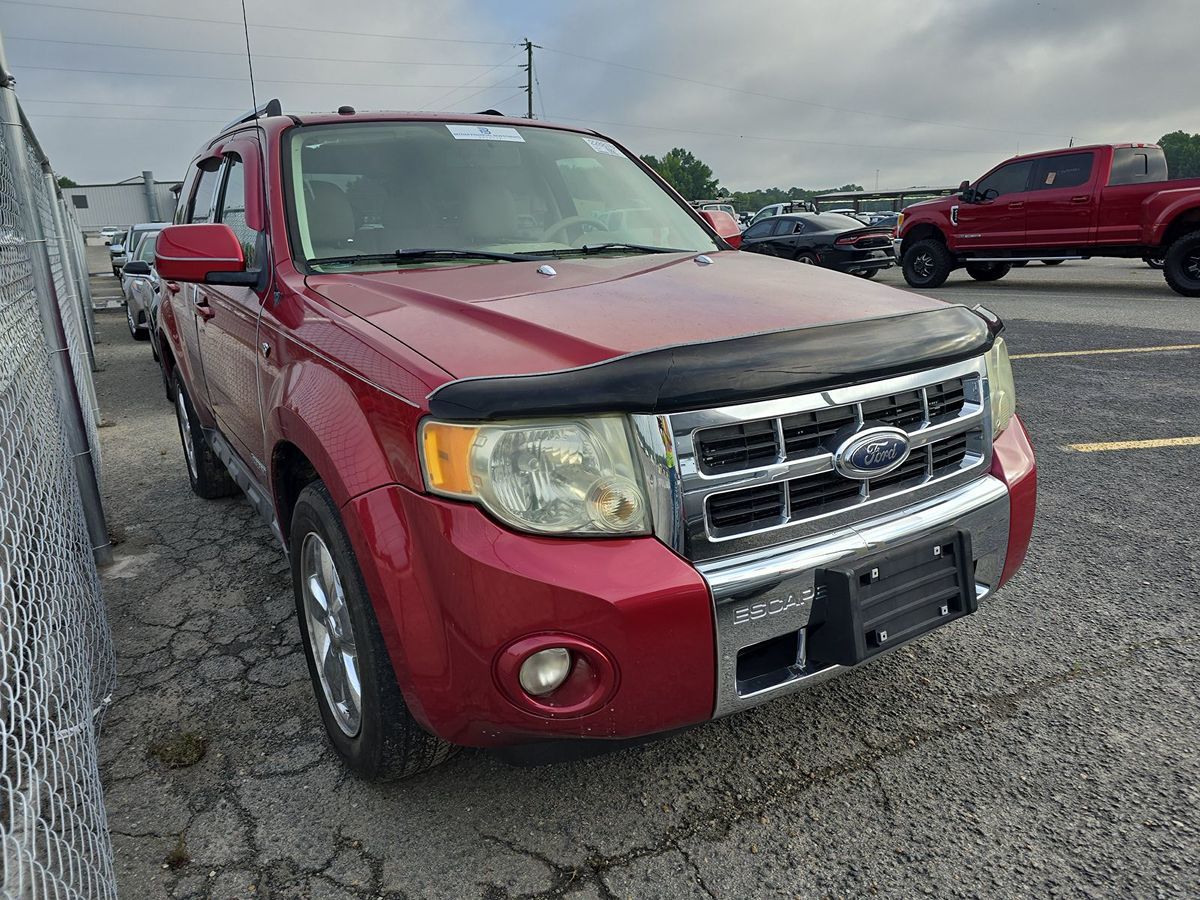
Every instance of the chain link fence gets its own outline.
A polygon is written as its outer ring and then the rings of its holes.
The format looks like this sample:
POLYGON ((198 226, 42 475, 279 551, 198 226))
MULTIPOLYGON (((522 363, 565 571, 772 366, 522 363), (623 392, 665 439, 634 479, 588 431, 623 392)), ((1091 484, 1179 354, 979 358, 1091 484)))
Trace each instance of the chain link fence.
POLYGON ((0 637, 0 894, 5 898, 110 898, 117 893, 98 765, 97 730, 114 683, 116 664, 95 565, 110 553, 99 503, 98 413, 92 376, 94 367, 90 301, 81 232, 58 195, 52 171, 19 109, 0 47, 0 637))

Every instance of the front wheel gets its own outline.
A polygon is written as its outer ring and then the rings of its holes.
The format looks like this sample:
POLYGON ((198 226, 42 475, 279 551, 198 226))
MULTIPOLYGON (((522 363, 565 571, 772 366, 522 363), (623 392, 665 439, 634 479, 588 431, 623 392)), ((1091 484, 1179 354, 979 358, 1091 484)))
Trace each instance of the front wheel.
POLYGON ((865 279, 871 279, 875 277, 879 270, 876 267, 871 269, 859 270, 854 270, 852 274, 865 279))
POLYGON ((930 289, 940 287, 946 280, 953 267, 953 259, 945 244, 935 238, 927 238, 915 242, 906 249, 902 258, 902 271, 907 284, 912 287, 930 289))
POLYGON ((177 372, 174 381, 175 410, 190 483, 194 493, 205 499, 215 499, 233 495, 238 492, 238 487, 221 461, 213 451, 197 418, 194 407, 177 372))
POLYGON ((991 262, 987 263, 967 263, 965 267, 967 272, 973 279, 983 282, 995 281, 1005 276, 1010 270, 1010 264, 991 262))
POLYGON ((1143 260, 1150 268, 1158 270, 1164 269, 1165 265, 1165 259, 1159 258, 1145 257, 1143 260))
POLYGON ((303 646, 314 691, 329 740, 350 769, 364 778, 404 778, 436 766, 454 754, 458 748, 421 729, 404 703, 363 578, 337 507, 323 482, 316 481, 304 488, 297 501, 290 531, 292 575, 303 646))
POLYGON ((1165 279, 1171 288, 1179 294, 1188 297, 1200 297, 1200 229, 1186 234, 1175 240, 1170 246, 1165 257, 1163 270, 1165 279))
POLYGON ((145 341, 149 340, 149 331, 147 326, 138 324, 138 317, 134 316, 131 304, 127 300, 126 307, 126 312, 127 326, 131 336, 134 340, 141 341, 145 341))

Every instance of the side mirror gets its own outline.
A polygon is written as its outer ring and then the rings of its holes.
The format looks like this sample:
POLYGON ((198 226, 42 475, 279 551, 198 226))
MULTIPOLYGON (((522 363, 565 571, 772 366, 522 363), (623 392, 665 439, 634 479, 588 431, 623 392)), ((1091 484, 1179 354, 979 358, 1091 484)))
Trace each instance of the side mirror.
POLYGON ((727 212, 716 210, 704 210, 699 213, 714 231, 731 246, 735 249, 739 249, 742 241, 742 233, 735 218, 727 212))
POLYGON ((155 265, 161 280, 230 285, 254 286, 258 281, 258 273, 246 272, 246 263, 243 249, 235 234, 227 224, 170 225, 161 231, 157 240, 155 265))
POLYGON ((965 180, 960 183, 958 190, 958 195, 961 202, 968 203, 972 203, 975 199, 975 195, 970 185, 969 181, 965 180))
POLYGON ((137 275, 148 276, 152 273, 149 263, 139 260, 135 260, 126 263, 123 267, 124 274, 132 275, 137 275))

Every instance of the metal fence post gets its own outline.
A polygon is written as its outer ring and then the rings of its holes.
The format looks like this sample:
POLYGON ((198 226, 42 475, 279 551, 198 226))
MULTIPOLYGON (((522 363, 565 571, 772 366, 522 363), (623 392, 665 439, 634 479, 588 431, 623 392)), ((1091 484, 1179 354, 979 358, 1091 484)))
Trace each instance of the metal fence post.
POLYGON ((7 66, 7 58, 0 40, 0 124, 7 129, 13 147, 12 172, 21 203, 27 210, 29 234, 26 242, 29 246, 40 317, 49 355, 50 368, 62 407, 67 440, 78 480, 90 540, 98 564, 105 565, 112 562, 112 548, 108 537, 98 480, 99 465, 93 459, 79 387, 70 360, 69 349, 57 290, 54 280, 35 190, 38 174, 30 171, 25 130, 13 86, 15 82, 7 66))

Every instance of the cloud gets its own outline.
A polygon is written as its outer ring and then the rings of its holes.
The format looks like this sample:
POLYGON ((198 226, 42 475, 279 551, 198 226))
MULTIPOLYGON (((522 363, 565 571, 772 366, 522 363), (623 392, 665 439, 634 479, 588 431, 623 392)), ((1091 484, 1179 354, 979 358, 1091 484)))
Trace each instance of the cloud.
MULTIPOLYGON (((360 108, 424 108, 431 103, 468 111, 496 105, 517 114, 525 109, 517 41, 527 34, 546 49, 537 51, 538 99, 551 117, 596 124, 638 152, 661 153, 675 145, 690 148, 730 187, 837 185, 851 181, 884 187, 957 183, 1012 153, 1075 143, 1154 139, 1176 128, 1200 131, 1200 101, 1193 92, 1200 66, 1194 47, 1192 0, 1157 0, 1152 9, 1122 0, 1007 0, 765 4, 701 4, 672 0, 637 4, 485 3, 480 0, 401 5, 385 0, 248 1, 250 21, 329 32, 252 27, 260 99, 279 95, 286 110, 333 109, 345 102, 360 108), (499 42, 495 45, 400 40, 379 36, 392 33, 499 42)), ((213 7, 214 23, 115 15, 108 5, 91 14, 38 5, 6 5, 6 45, 21 97, 57 170, 82 182, 118 180, 152 168, 160 178, 176 178, 205 138, 250 103, 237 2, 213 7), (33 42, 30 37, 220 52, 200 53, 33 42), (62 68, 101 69, 158 74, 96 75, 62 68)), ((196 6, 176 4, 142 7, 146 12, 201 18, 196 6)))

